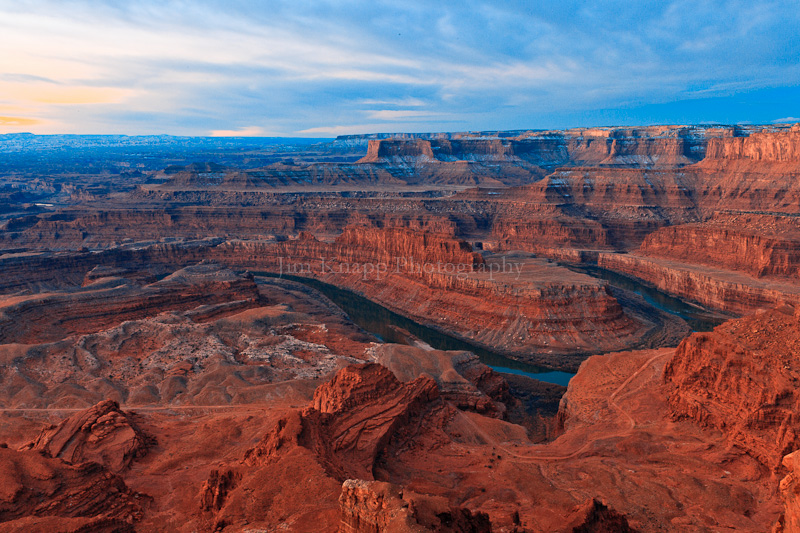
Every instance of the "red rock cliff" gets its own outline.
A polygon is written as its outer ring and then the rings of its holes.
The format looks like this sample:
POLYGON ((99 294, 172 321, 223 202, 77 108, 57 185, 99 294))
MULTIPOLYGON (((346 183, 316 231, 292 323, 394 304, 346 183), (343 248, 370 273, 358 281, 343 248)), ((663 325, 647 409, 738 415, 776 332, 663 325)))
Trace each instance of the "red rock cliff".
POLYGON ((783 458, 783 466, 790 472, 780 481, 779 491, 784 504, 784 511, 773 528, 773 533, 800 533, 800 451, 795 451, 783 458))
POLYGON ((800 124, 796 124, 788 131, 762 131, 754 133, 746 137, 731 137, 713 138, 709 140, 706 155, 706 160, 744 160, 770 162, 791 162, 800 163, 800 124))
POLYGON ((664 380, 669 390, 669 403, 674 417, 691 419, 702 426, 714 428, 725 433, 730 444, 741 448, 772 470, 779 470, 783 456, 800 447, 800 396, 797 385, 800 379, 800 314, 790 308, 763 312, 727 322, 711 332, 694 334, 681 343, 664 371, 664 380))
POLYGON ((688 224, 662 228, 646 236, 639 250, 640 254, 740 271, 759 278, 773 276, 797 279, 800 269, 800 225, 794 216, 740 215, 718 216, 701 224, 688 224))
POLYGON ((791 283, 761 280, 740 272, 718 269, 655 257, 647 257, 637 254, 622 254, 600 253, 598 261, 599 266, 640 279, 668 293, 697 302, 706 306, 726 312, 738 314, 748 313, 763 308, 769 308, 786 303, 800 306, 800 287, 795 283, 791 283))

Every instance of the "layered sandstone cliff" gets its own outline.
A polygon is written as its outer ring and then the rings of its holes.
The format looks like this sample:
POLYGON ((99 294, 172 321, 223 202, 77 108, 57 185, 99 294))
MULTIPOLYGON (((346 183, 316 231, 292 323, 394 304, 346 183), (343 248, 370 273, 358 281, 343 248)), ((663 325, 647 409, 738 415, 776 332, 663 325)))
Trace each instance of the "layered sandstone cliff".
POLYGON ((509 393, 509 386, 501 376, 479 361, 478 357, 470 352, 443 351, 422 347, 388 344, 376 347, 372 352, 376 362, 391 370, 400 381, 410 382, 422 375, 430 376, 436 382, 442 397, 460 409, 478 412, 487 416, 505 417, 508 404, 513 404, 514 400, 509 393))
MULTIPOLYGON (((531 360, 531 351, 540 352, 537 363, 575 368, 580 358, 565 361, 550 355, 583 352, 596 348, 619 349, 638 343, 649 327, 630 319, 602 281, 578 274, 526 254, 488 256, 488 260, 472 250, 469 244, 450 235, 416 231, 406 228, 358 227, 349 227, 332 242, 321 241, 307 233, 290 240, 206 242, 169 245, 160 244, 135 250, 111 250, 100 253, 35 256, 28 260, 49 266, 41 271, 39 284, 56 283, 65 271, 81 279, 99 265, 118 268, 126 264, 146 264, 151 275, 206 259, 237 268, 314 277, 358 292, 390 308, 473 341, 531 360)), ((26 275, 24 258, 9 257, 8 289, 30 286, 35 281, 26 275)), ((91 286, 72 296, 52 296, 58 300, 80 302, 80 294, 86 293, 89 302, 98 302, 91 286)), ((25 302, 45 298, 38 296, 14 300, 14 316, 21 316, 25 302)), ((117 281, 109 294, 128 290, 129 282, 117 281)), ((184 303, 198 305, 201 298, 213 298, 212 293, 204 292, 184 303)), ((145 292, 165 288, 169 278, 146 287, 145 292)), ((239 299, 245 307, 252 298, 243 292, 239 299)))
POLYGON ((796 280, 800 271, 800 224, 795 217, 748 214, 736 215, 719 215, 702 223, 680 225, 662 228, 647 236, 638 250, 638 254, 744 272, 758 278, 769 277, 783 279, 787 281, 796 280))
MULTIPOLYGON (((344 246, 339 257, 339 239, 332 245, 306 238, 278 243, 279 254, 264 252, 258 243, 232 243, 227 256, 235 256, 251 268, 250 259, 265 268, 278 269, 285 274, 312 276, 332 284, 349 288, 390 308, 424 323, 434 325, 464 338, 531 362, 575 369, 580 358, 564 356, 597 348, 618 349, 638 343, 649 327, 630 319, 609 292, 604 282, 579 274, 526 254, 481 257, 458 243, 445 245, 441 238, 431 237, 426 240, 407 231, 368 230, 373 233, 392 235, 400 252, 413 254, 409 257, 384 249, 377 254, 368 248, 356 255, 357 247, 344 246), (400 242, 400 234, 411 240, 409 245, 400 242), (352 262, 347 259, 368 258, 369 262, 352 262)), ((352 242, 352 233, 343 236, 352 242)), ((382 242, 374 237, 371 242, 382 242)))
POLYGON ((727 136, 709 139, 705 158, 708 162, 716 160, 742 160, 783 163, 789 162, 800 163, 800 124, 796 124, 788 130, 769 131, 769 130, 755 132, 747 136, 727 136))
POLYGON ((468 508, 452 507, 446 499, 421 495, 392 484, 378 481, 346 480, 342 486, 342 492, 339 499, 342 517, 338 533, 372 533, 376 532, 419 533, 434 531, 445 533, 488 533, 492 531, 491 522, 485 513, 473 513, 468 508))
POLYGON ((203 305, 226 303, 233 309, 243 309, 256 306, 259 296, 257 288, 251 277, 237 275, 216 265, 202 264, 180 270, 159 281, 143 286, 121 278, 102 278, 81 289, 6 298, 0 301, 0 343, 33 343, 59 340, 68 335, 88 333, 108 328, 128 320, 139 319, 165 311, 193 309, 203 305))
POLYGON ((393 163, 413 161, 454 161, 458 160, 512 162, 527 162, 544 167, 563 165, 655 166, 681 166, 702 160, 705 149, 706 129, 688 126, 656 126, 641 128, 581 128, 562 131, 550 131, 465 133, 447 138, 419 138, 397 137, 368 140, 368 153, 359 163, 393 163))
POLYGON ((376 462, 396 432, 422 415, 440 394, 434 380, 422 376, 410 383, 403 384, 385 367, 375 364, 346 367, 336 374, 333 380, 319 387, 315 392, 311 408, 280 420, 275 430, 264 437, 261 442, 245 454, 244 463, 249 466, 263 465, 278 461, 281 455, 292 450, 290 445, 301 446, 314 452, 318 460, 329 475, 341 481, 349 478, 374 479, 376 462))
POLYGON ((695 333, 679 346, 664 372, 664 379, 669 391, 669 403, 674 417, 691 419, 702 426, 717 429, 724 433, 729 443, 744 450, 771 470, 779 470, 783 456, 800 447, 800 434, 797 429, 800 410, 800 398, 797 393, 797 383, 800 378, 800 366, 797 356, 800 345, 800 315, 792 308, 785 307, 777 310, 767 311, 725 323, 709 333, 695 333))
MULTIPOLYGON (((435 424, 450 409, 439 400, 438 389, 433 379, 421 377, 409 383, 402 383, 387 369, 375 363, 343 368, 332 381, 317 388, 310 406, 302 410, 294 410, 280 419, 258 444, 245 453, 242 467, 236 468, 235 481, 226 490, 220 504, 213 508, 209 517, 215 524, 242 525, 242 521, 267 525, 289 521, 302 531, 322 530, 335 531, 341 522, 356 526, 367 518, 357 519, 358 511, 348 505, 344 513, 340 510, 339 497, 342 491, 342 483, 349 479, 374 480, 376 469, 392 456, 388 451, 391 443, 405 440, 409 427, 413 433, 436 433, 435 424), (254 509, 249 502, 255 497, 273 499, 274 505, 254 509), (303 480, 299 483, 293 480, 299 467, 303 469, 303 480), (314 497, 300 496, 302 491, 312 491, 314 497), (294 493, 299 499, 284 499, 294 493), (266 478, 274 480, 265 485, 266 478)), ((389 520, 387 516, 378 517, 372 516, 376 521, 389 520)), ((220 483, 208 482, 205 487, 215 487, 220 483)), ((207 500, 205 488, 200 502, 207 500)))
POLYGON ((16 451, 6 448, 0 448, 0 521, 5 531, 50 531, 57 532, 80 531, 133 531, 132 524, 142 516, 147 498, 131 490, 119 476, 110 472, 98 463, 88 462, 73 465, 57 458, 51 458, 34 451, 16 451))
POLYGON ((769 308, 785 304, 800 305, 800 285, 789 282, 758 279, 741 272, 720 269, 636 254, 620 254, 600 253, 598 261, 599 266, 640 279, 668 293, 697 302, 705 306, 729 313, 740 314, 751 312, 758 309, 769 308))

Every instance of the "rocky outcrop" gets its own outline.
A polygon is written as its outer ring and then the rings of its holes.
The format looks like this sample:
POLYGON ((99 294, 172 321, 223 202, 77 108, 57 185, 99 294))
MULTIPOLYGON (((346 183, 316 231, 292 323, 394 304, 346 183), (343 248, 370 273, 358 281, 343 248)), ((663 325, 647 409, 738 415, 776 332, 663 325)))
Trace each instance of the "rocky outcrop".
POLYGON ((797 429, 800 412, 800 396, 797 392, 797 383, 800 378, 800 314, 787 306, 778 310, 766 311, 728 322, 707 333, 695 333, 680 344, 664 373, 664 380, 669 389, 669 402, 674 418, 688 418, 701 425, 722 431, 730 444, 741 448, 772 470, 779 470, 783 456, 800 447, 800 433, 797 429))
POLYGON ((637 247, 648 234, 662 226, 697 221, 699 214, 694 194, 694 178, 682 172, 661 169, 575 168, 563 167, 532 185, 493 194, 487 193, 469 195, 475 203, 479 199, 496 204, 492 227, 492 238, 504 250, 522 249, 538 253, 555 248, 570 250, 629 250, 637 247))
POLYGON ((384 139, 384 140, 368 140, 367 155, 358 161, 360 163, 372 163, 385 161, 389 158, 412 156, 432 160, 434 157, 431 141, 419 139, 409 140, 384 139))
POLYGON ((479 512, 474 513, 468 509, 451 507, 446 499, 420 495, 393 484, 383 482, 348 479, 343 484, 340 498, 341 522, 338 532, 343 533, 420 533, 428 531, 447 533, 487 533, 492 531, 491 522, 487 514, 479 512))
MULTIPOLYGON (((357 328, 337 309, 309 289, 283 280, 265 281, 258 287, 264 299, 275 304, 242 308, 233 294, 220 291, 213 295, 222 303, 203 305, 188 310, 164 312, 157 307, 148 309, 153 316, 123 322, 110 328, 39 344, 0 344, 0 406, 7 408, 87 408, 107 398, 128 405, 196 405, 251 404, 269 391, 273 383, 299 379, 315 379, 333 374, 342 365, 362 360, 373 339, 357 328), (234 299, 226 302, 226 293, 234 299)), ((108 304, 107 314, 113 318, 114 300, 97 304, 108 304)))
POLYGON ((312 406, 301 412, 296 412, 280 420, 275 428, 260 443, 245 454, 244 463, 249 466, 263 465, 277 462, 281 455, 291 450, 291 446, 302 446, 313 451, 330 476, 342 480, 349 478, 372 479, 375 462, 399 428, 420 416, 439 395, 437 385, 431 378, 421 377, 407 384, 402 383, 385 367, 374 363, 347 367, 337 373, 333 380, 319 387, 315 392, 312 406))
POLYGON ((783 466, 788 470, 788 474, 781 480, 779 487, 780 495, 783 501, 784 510, 772 530, 773 533, 796 533, 800 532, 800 477, 800 464, 798 461, 800 453, 796 451, 785 456, 782 462, 783 466))
POLYGON ((55 426, 43 429, 36 439, 23 447, 22 450, 35 450, 54 458, 59 458, 69 463, 74 464, 90 461, 102 464, 112 472, 120 472, 126 469, 132 461, 145 455, 149 447, 154 443, 154 439, 140 430, 130 416, 119 409, 119 404, 111 400, 106 400, 86 410, 71 416, 55 426))
POLYGON ((526 218, 509 217, 498 218, 492 226, 493 248, 500 250, 523 250, 558 259, 572 259, 571 254, 580 254, 576 249, 591 247, 596 250, 613 249, 608 230, 599 221, 567 216, 554 210, 538 209, 526 218))
POLYGON ((598 262, 599 266, 640 279, 666 292, 701 304, 708 307, 735 314, 748 313, 758 309, 770 308, 787 303, 800 306, 800 285, 786 282, 757 279, 741 272, 718 269, 653 257, 647 257, 637 254, 618 254, 600 253, 598 262))
POLYGON ((459 160, 508 162, 521 161, 545 167, 560 165, 663 166, 681 166, 699 161, 704 155, 707 129, 698 127, 684 126, 655 126, 642 128, 580 128, 562 131, 491 132, 451 135, 447 138, 398 137, 368 140, 368 153, 359 163, 397 163, 401 161, 455 161, 459 160))
POLYGON ((581 165, 646 166, 681 166, 693 163, 701 159, 704 152, 706 140, 706 130, 702 128, 681 126, 653 126, 644 128, 593 128, 566 130, 565 137, 570 163, 581 165))
POLYGON ((427 264, 441 264, 463 265, 472 268, 486 263, 479 253, 474 252, 469 244, 450 235, 445 235, 428 232, 421 232, 403 228, 379 228, 364 226, 347 227, 335 240, 335 261, 340 262, 373 262, 396 266, 404 262, 427 264))
POLYGON ((237 483, 242 477, 241 473, 230 469, 223 470, 212 470, 201 488, 199 498, 201 511, 206 512, 217 512, 222 509, 226 498, 229 492, 235 488, 237 483))
POLYGON ((377 346, 372 352, 376 361, 393 372, 396 377, 404 382, 412 381, 422 374, 428 376, 436 381, 442 397, 460 409, 476 411, 485 415, 501 417, 505 415, 507 406, 514 402, 508 391, 508 385, 502 377, 480 361, 477 356, 470 352, 443 351, 393 344, 377 346))
MULTIPOLYGON (((408 383, 401 383, 387 368, 372 363, 345 367, 329 382, 318 387, 309 406, 301 410, 293 410, 278 419, 273 427, 257 445, 246 451, 241 466, 237 466, 234 473, 213 471, 200 494, 200 503, 215 524, 233 524, 244 516, 251 522, 262 520, 264 524, 299 520, 298 516, 317 516, 316 529, 326 531, 336 530, 342 520, 339 502, 343 482, 349 479, 374 480, 376 470, 396 460, 393 449, 402 450, 409 446, 409 436, 414 435, 415 447, 434 436, 437 440, 433 448, 447 441, 440 428, 454 412, 453 408, 442 402, 435 381, 422 376, 408 383), (265 512, 250 505, 255 495, 273 503, 265 512), (298 501, 287 496, 303 490, 312 490, 313 500, 298 501), (335 520, 335 526, 326 528, 320 522, 335 520), (303 472, 302 479, 297 478, 297 472, 303 472)), ((471 513, 459 511, 458 516, 470 517, 471 513)), ((297 525, 313 523, 300 520, 297 525)), ((424 520, 437 518, 421 515, 424 520)), ((424 509, 432 507, 426 503, 424 509)))
POLYGON ((577 513, 577 517, 573 518, 572 533, 636 533, 635 529, 631 528, 626 517, 612 509, 605 503, 596 499, 595 498, 583 505, 577 513))
POLYGON ((0 448, 0 519, 4 530, 13 530, 17 521, 28 524, 28 531, 37 530, 60 531, 59 527, 51 529, 34 518, 49 519, 57 517, 71 524, 75 531, 81 531, 80 527, 87 527, 86 531, 125 531, 132 523, 141 518, 147 497, 129 489, 121 477, 108 471, 98 463, 90 462, 71 465, 60 459, 48 457, 36 451, 16 451, 6 448, 0 448))

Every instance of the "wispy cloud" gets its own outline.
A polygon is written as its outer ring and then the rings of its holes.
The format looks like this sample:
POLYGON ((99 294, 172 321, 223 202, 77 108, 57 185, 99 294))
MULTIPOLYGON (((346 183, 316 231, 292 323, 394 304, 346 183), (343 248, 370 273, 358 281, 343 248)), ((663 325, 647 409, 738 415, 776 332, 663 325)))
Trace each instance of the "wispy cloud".
POLYGON ((259 126, 249 126, 234 130, 213 130, 210 132, 210 136, 215 137, 268 137, 281 136, 280 132, 270 132, 259 126))
MULTIPOLYGON (((249 0, 141 1, 92 0, 17 2, 0 0, 0 97, 0 105, 17 109, 5 114, 39 120, 24 126, 38 132, 169 133, 247 132, 250 124, 269 124, 267 133, 310 134, 414 128, 433 130, 451 128, 456 116, 469 129, 557 127, 595 122, 617 108, 630 122, 655 119, 637 108, 698 99, 722 99, 737 95, 742 105, 682 106, 691 115, 660 115, 656 120, 737 121, 769 122, 773 116, 798 114, 796 93, 782 91, 800 88, 800 42, 795 35, 800 15, 793 0, 721 0, 712 4, 689 1, 619 3, 608 0, 554 3, 516 0, 500 3, 478 0, 463 5, 412 0, 392 3, 357 0, 304 3, 286 0, 263 3, 249 0), (752 96, 762 90, 779 91, 781 112, 752 96)), ((22 124, 0 123, 0 132, 20 129, 22 124)))
POLYGON ((412 110, 372 110, 366 112, 368 118, 376 120, 393 121, 415 120, 424 119, 440 119, 455 118, 446 114, 433 112, 412 110))
POLYGON ((356 134, 370 132, 388 132, 386 123, 379 123, 375 124, 356 124, 348 125, 322 126, 300 130, 296 133, 314 136, 331 136, 356 134))
POLYGON ((425 101, 417 98, 407 97, 406 98, 390 99, 366 99, 356 102, 361 105, 368 105, 372 106, 376 105, 383 106, 410 107, 419 107, 427 105, 425 101))
POLYGON ((776 124, 787 123, 796 123, 800 122, 800 117, 795 117, 791 116, 789 117, 785 117, 773 120, 772 123, 776 124))
POLYGON ((16 117, 0 116, 0 126, 27 126, 39 124, 41 121, 32 118, 22 117, 16 117))

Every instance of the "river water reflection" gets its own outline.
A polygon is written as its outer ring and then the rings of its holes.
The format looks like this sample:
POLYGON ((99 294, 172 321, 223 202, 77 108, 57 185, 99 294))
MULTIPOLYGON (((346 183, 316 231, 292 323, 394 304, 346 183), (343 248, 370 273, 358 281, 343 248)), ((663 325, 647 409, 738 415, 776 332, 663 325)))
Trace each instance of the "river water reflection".
MULTIPOLYGON (((474 352, 482 362, 499 372, 523 375, 542 381, 566 386, 574 373, 557 371, 515 360, 420 324, 355 293, 315 279, 288 275, 279 276, 273 273, 257 272, 256 276, 279 277, 302 283, 319 291, 343 310, 358 326, 386 342, 407 344, 408 340, 398 328, 404 330, 437 350, 464 350, 474 352)), ((695 331, 708 331, 726 319, 721 317, 632 279, 598 267, 585 266, 571 267, 576 270, 606 280, 610 285, 631 291, 643 297, 650 305, 684 318, 695 331)))

